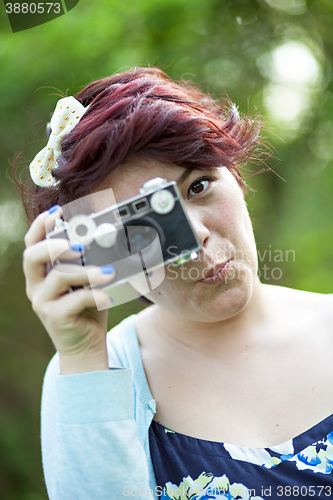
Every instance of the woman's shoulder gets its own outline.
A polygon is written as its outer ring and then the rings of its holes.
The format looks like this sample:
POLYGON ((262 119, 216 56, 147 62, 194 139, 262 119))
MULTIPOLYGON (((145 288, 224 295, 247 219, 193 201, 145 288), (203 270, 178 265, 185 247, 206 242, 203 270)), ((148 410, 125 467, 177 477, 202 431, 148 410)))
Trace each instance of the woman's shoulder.
POLYGON ((277 300, 288 303, 291 305, 304 307, 304 305, 307 305, 315 307, 320 306, 324 307, 328 307, 332 306, 333 302, 333 293, 321 293, 301 290, 282 286, 274 285, 269 285, 265 284, 264 286, 268 295, 277 300))
POLYGON ((319 331, 329 333, 333 340, 333 294, 328 294, 312 292, 285 287, 272 285, 264 285, 267 295, 270 299, 277 307, 283 316, 287 317, 290 321, 303 326, 307 326, 309 329, 313 327, 319 334, 319 331))

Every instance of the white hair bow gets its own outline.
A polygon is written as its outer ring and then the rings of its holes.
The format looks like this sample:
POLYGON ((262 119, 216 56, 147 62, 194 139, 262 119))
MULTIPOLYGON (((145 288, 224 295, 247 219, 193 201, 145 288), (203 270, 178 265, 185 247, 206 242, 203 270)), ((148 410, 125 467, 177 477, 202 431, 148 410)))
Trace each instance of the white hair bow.
POLYGON ((52 168, 57 167, 56 163, 61 154, 61 142, 63 138, 67 136, 76 125, 89 107, 85 107, 73 97, 71 96, 59 100, 57 104, 51 120, 51 132, 47 144, 35 157, 30 166, 30 172, 33 182, 40 187, 51 187, 57 182, 52 175, 52 168))

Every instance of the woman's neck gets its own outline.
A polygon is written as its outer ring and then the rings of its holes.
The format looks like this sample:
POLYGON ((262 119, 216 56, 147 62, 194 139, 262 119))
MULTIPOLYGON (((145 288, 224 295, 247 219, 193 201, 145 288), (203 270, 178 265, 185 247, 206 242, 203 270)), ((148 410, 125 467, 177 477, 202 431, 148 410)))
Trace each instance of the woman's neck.
POLYGON ((167 341, 185 346, 193 350, 216 352, 223 352, 227 354, 235 353, 243 350, 245 346, 254 348, 260 343, 262 343, 262 338, 269 320, 271 320, 274 310, 272 302, 267 299, 267 287, 258 281, 248 302, 237 314, 231 317, 214 322, 206 321, 195 321, 184 317, 171 311, 156 305, 150 307, 147 311, 150 317, 151 325, 157 336, 162 336, 167 341))

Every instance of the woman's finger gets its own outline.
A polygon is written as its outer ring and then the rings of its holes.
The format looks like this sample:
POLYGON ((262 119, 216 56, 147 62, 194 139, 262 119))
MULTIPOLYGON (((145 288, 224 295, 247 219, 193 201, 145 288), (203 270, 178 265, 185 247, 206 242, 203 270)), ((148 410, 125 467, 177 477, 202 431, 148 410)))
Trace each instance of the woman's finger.
POLYGON ((57 308, 63 316, 70 317, 79 317, 82 312, 87 309, 96 309, 99 311, 112 307, 112 301, 106 293, 101 289, 96 288, 90 289, 82 288, 64 296, 57 301, 57 308))
POLYGON ((28 247, 44 239, 47 232, 53 229, 54 225, 56 219, 62 216, 62 210, 60 206, 56 205, 50 208, 49 211, 44 212, 38 215, 31 225, 24 239, 26 247, 28 247))
POLYGON ((90 309, 100 311, 105 310, 112 307, 112 301, 104 291, 100 289, 92 289, 80 288, 53 301, 44 302, 36 300, 32 307, 42 321, 49 332, 49 333, 70 330, 72 334, 76 330, 81 331, 80 335, 85 334, 81 327, 79 327, 78 322, 84 321, 84 326, 88 327, 87 318, 80 317, 84 311, 90 309))
POLYGON ((78 264, 84 248, 73 250, 70 247, 69 240, 58 238, 56 239, 45 239, 27 247, 23 253, 23 270, 28 284, 31 285, 38 283, 44 279, 46 274, 46 265, 49 264, 55 263, 58 258, 71 260, 78 259, 78 264))
POLYGON ((115 275, 113 266, 95 267, 91 266, 87 267, 74 264, 64 264, 62 263, 55 266, 35 289, 34 297, 33 301, 41 302, 47 302, 56 300, 68 292, 70 289, 80 287, 93 287, 104 286, 113 280, 115 275))

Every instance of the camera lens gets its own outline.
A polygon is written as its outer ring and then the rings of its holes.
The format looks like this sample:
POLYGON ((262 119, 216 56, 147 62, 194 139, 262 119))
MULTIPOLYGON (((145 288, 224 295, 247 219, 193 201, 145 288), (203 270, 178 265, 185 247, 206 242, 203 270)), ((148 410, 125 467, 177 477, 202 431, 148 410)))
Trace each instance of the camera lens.
POLYGON ((153 219, 149 217, 142 217, 136 221, 129 221, 128 225, 124 225, 125 230, 126 230, 128 247, 131 254, 145 251, 150 253, 157 244, 159 248, 163 247, 165 239, 162 227, 153 219))
POLYGON ((156 230, 150 227, 146 226, 136 226, 127 228, 130 251, 132 254, 140 252, 149 246, 153 241, 156 236, 156 230))
POLYGON ((115 247, 119 260, 126 258, 127 265, 130 269, 132 266, 136 267, 143 262, 146 269, 158 265, 163 264, 163 251, 165 240, 163 229, 157 222, 149 217, 142 217, 138 219, 129 221, 128 225, 124 224, 123 230, 118 231, 117 241, 115 247))

